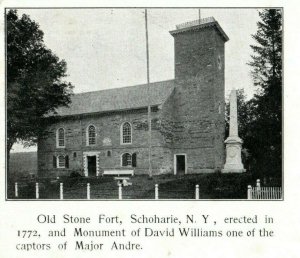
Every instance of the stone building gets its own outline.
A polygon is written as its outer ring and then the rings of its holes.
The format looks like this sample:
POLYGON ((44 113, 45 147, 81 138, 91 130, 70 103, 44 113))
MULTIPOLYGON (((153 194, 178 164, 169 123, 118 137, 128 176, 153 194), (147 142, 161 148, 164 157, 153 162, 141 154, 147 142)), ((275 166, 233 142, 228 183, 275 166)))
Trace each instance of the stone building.
POLYGON ((147 85, 142 85, 77 94, 73 96, 70 107, 59 108, 52 123, 47 130, 47 137, 39 138, 38 149, 38 170, 40 176, 51 176, 68 175, 72 171, 76 171, 88 176, 100 175, 107 169, 133 168, 136 175, 148 173, 149 163, 147 108, 149 101, 151 105, 152 131, 152 157, 151 162, 154 174, 169 173, 179 174, 215 172, 221 169, 224 163, 224 133, 225 129, 224 110, 224 43, 229 39, 215 19, 211 17, 178 25, 170 34, 174 37, 175 49, 175 80, 150 83, 150 95, 147 94, 147 85))

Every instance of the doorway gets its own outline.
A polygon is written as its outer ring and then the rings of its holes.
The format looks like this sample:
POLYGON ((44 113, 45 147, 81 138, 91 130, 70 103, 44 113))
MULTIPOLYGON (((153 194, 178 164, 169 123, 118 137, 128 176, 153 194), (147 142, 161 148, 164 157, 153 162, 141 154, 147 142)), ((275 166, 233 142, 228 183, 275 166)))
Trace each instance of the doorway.
POLYGON ((97 172, 96 165, 96 156, 88 156, 87 159, 88 163, 87 161, 88 165, 88 176, 91 177, 96 176, 96 170, 97 172))
POLYGON ((186 154, 175 154, 174 174, 178 175, 182 175, 186 174, 186 154))

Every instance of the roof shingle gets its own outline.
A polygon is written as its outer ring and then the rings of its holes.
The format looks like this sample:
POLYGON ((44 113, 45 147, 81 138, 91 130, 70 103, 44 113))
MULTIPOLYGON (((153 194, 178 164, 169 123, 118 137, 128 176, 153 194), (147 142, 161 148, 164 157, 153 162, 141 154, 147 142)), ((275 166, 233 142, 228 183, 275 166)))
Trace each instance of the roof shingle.
MULTIPOLYGON (((105 90, 76 94, 71 97, 71 102, 69 107, 61 107, 56 110, 57 113, 56 116, 70 116, 74 115, 94 113, 99 112, 107 112, 112 111, 134 109, 148 106, 147 84, 143 84, 134 86, 119 88, 105 90)), ((174 80, 165 81, 150 83, 150 100, 151 106, 159 105, 163 103, 171 93, 174 87, 174 80)))

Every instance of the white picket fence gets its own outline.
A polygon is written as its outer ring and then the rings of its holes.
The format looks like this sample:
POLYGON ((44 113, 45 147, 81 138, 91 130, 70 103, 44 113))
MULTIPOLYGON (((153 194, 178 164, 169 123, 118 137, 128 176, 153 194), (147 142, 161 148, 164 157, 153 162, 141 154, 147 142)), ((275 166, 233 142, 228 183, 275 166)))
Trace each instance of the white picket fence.
MULTIPOLYGON (((250 200, 267 200, 282 199, 282 188, 280 187, 262 187, 260 184, 260 180, 258 179, 254 188, 250 185, 248 186, 247 197, 250 200)), ((118 184, 118 199, 121 200, 123 199, 123 188, 122 184, 118 184)), ((159 185, 155 183, 154 194, 154 199, 157 200, 159 199, 159 185)), ((91 188, 90 183, 87 183, 86 199, 91 199, 91 188)), ((60 200, 64 200, 64 190, 63 183, 60 183, 60 189, 59 187, 60 196, 60 200)), ((196 185, 195 188, 195 197, 193 197, 197 200, 201 198, 200 197, 199 185, 196 185)), ((35 193, 36 199, 40 199, 39 187, 39 183, 36 183, 35 188, 35 193)), ((18 183, 16 181, 15 186, 15 197, 18 199, 19 195, 18 183)))
MULTIPOLYGON (((118 184, 118 199, 121 200, 123 199, 123 188, 122 184, 118 184)), ((158 184, 155 184, 154 193, 154 199, 157 200, 159 199, 159 189, 158 184)), ((59 190, 60 198, 58 199, 63 200, 64 198, 64 190, 63 183, 60 183, 60 187, 59 190)), ((87 183, 86 199, 90 200, 91 198, 91 193, 90 195, 91 189, 90 183, 87 183)), ((40 194, 39 183, 36 183, 35 188, 35 195, 36 199, 39 199, 40 194)), ((196 185, 195 188, 195 198, 196 200, 200 199, 199 186, 200 185, 196 185)), ((19 187, 17 181, 15 184, 15 198, 18 198, 19 196, 19 187)))
POLYGON ((280 187, 262 187, 260 184, 260 180, 258 179, 255 187, 253 187, 250 185, 248 186, 248 190, 247 195, 249 200, 273 200, 282 199, 282 188, 280 187))

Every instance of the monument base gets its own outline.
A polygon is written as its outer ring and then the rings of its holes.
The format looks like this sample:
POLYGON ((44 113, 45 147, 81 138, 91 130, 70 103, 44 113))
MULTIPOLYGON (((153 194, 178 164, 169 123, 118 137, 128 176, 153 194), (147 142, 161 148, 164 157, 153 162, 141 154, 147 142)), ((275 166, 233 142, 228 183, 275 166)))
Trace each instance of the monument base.
POLYGON ((226 139, 225 144, 226 142, 226 162, 224 166, 224 169, 221 170, 222 173, 242 173, 246 172, 242 163, 241 156, 241 150, 242 140, 237 136, 231 136, 226 139))
POLYGON ((227 168, 225 168, 221 170, 221 173, 242 173, 246 172, 246 169, 240 168, 242 169, 232 168, 233 169, 227 168))

